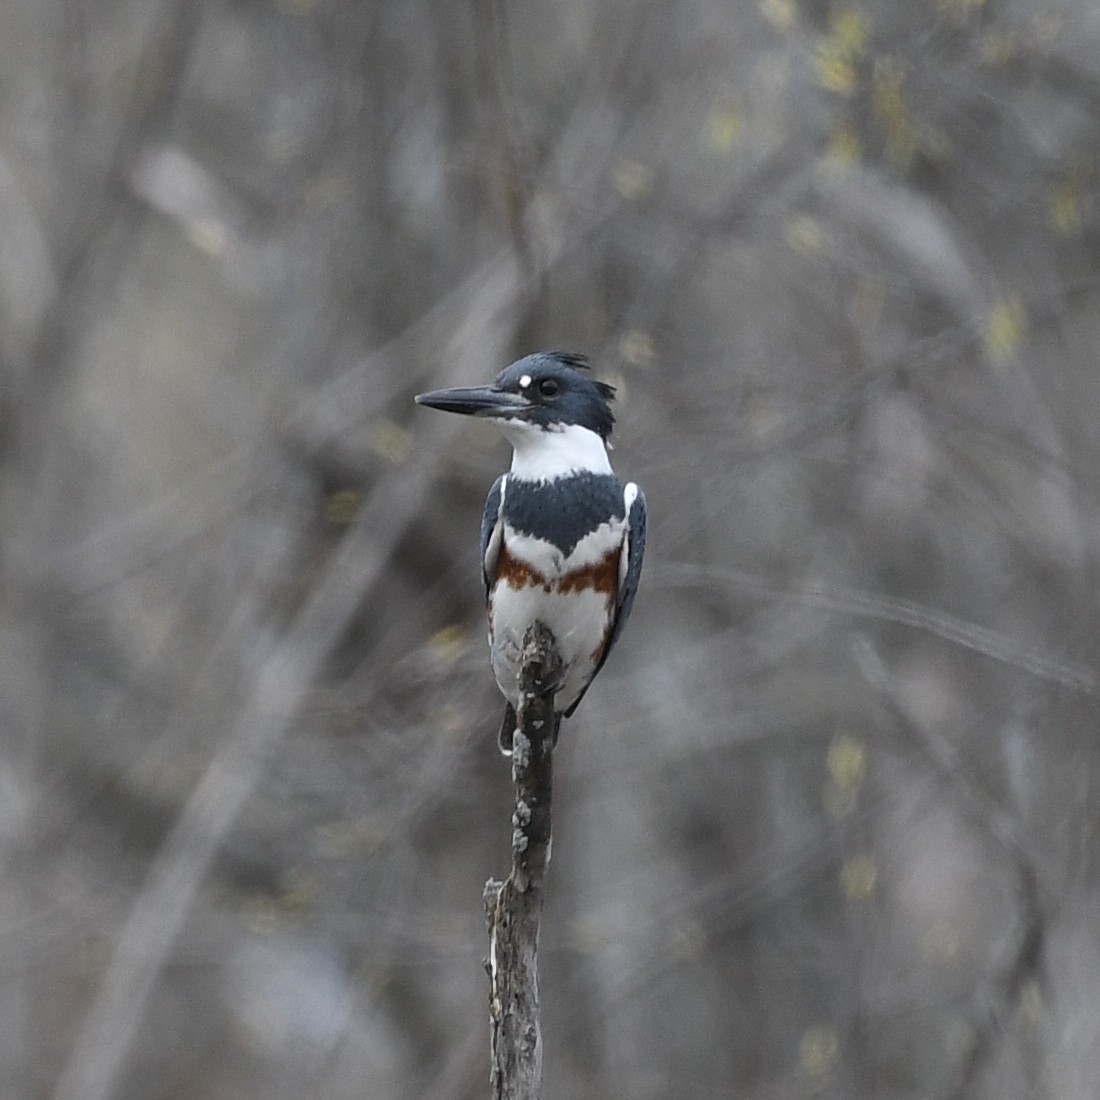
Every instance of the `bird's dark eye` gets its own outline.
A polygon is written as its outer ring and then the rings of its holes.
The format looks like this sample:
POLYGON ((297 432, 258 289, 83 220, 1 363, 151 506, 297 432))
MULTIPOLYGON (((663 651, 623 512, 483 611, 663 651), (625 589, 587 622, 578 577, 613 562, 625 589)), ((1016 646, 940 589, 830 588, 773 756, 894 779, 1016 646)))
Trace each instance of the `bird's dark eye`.
POLYGON ((551 398, 557 395, 559 391, 559 384, 557 380, 551 378, 547 378, 539 382, 539 391, 545 397, 551 398))

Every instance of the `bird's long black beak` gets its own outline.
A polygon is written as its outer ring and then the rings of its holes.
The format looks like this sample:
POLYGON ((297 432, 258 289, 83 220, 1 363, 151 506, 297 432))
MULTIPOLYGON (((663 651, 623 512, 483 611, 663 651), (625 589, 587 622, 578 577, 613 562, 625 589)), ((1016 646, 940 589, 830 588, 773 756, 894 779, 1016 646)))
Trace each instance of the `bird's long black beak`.
POLYGON ((444 411, 482 417, 498 417, 518 414, 530 407, 530 403, 518 394, 488 386, 443 389, 420 394, 415 397, 416 403, 444 411))

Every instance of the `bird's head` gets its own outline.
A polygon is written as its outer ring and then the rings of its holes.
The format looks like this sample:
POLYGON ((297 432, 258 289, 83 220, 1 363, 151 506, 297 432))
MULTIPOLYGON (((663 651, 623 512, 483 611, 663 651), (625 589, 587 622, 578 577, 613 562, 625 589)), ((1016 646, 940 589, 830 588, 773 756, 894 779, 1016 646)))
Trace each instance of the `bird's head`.
POLYGON ((496 420, 510 438, 527 431, 560 432, 572 427, 586 429, 598 435, 606 445, 615 422, 610 405, 614 395, 614 387, 594 380, 587 374, 587 362, 583 356, 562 352, 543 352, 527 356, 506 367, 491 384, 477 387, 445 389, 416 395, 415 402, 437 409, 496 420))

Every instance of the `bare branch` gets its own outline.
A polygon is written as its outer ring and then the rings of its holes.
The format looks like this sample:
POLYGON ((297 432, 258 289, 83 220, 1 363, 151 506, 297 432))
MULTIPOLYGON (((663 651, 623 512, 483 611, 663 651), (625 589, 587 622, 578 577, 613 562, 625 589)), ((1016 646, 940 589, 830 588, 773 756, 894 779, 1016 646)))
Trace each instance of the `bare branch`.
POLYGON ((560 660, 553 635, 542 623, 536 623, 525 636, 521 681, 521 703, 513 745, 512 766, 516 797, 513 818, 511 874, 504 883, 491 879, 486 884, 484 895, 490 938, 490 1019, 491 1025, 490 1078, 494 1100, 537 1100, 541 1079, 542 1053, 537 974, 537 952, 544 877, 549 863, 551 842, 552 761, 555 724, 554 689, 560 675, 560 660))

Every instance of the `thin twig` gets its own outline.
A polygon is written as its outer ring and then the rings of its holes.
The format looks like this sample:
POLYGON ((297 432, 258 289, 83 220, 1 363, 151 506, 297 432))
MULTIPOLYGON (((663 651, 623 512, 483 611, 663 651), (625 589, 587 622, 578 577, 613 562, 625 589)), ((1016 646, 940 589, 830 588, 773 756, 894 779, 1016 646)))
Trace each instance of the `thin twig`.
POLYGON ((553 635, 542 623, 536 623, 525 636, 520 684, 521 700, 513 743, 512 767, 515 790, 511 871, 506 881, 488 880, 484 893, 490 940, 490 1080, 493 1100, 537 1100, 541 1081, 542 1052, 537 975, 537 953, 544 878, 550 860, 551 838, 552 759, 555 723, 553 690, 560 676, 560 660, 553 635))

